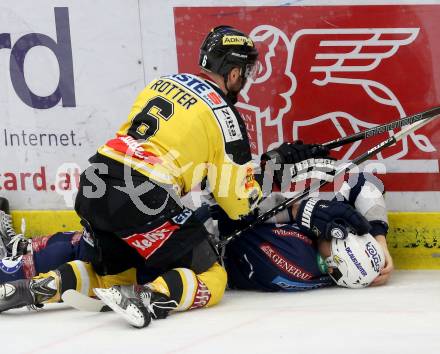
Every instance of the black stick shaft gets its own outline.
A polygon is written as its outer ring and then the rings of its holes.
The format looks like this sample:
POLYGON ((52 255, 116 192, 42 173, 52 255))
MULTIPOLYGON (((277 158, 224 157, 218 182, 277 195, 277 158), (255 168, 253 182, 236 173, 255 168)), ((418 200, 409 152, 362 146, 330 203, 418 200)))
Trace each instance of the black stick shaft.
MULTIPOLYGON (((217 247, 220 249, 226 246, 229 242, 238 237, 243 233, 249 230, 257 225, 262 223, 269 219, 281 211, 291 206, 308 195, 310 193, 318 190, 325 185, 333 181, 322 180, 318 184, 312 185, 307 187, 297 195, 291 198, 285 200, 277 206, 260 215, 253 221, 243 228, 235 231, 218 243, 217 247)), ((413 125, 409 126, 383 141, 359 156, 346 165, 339 169, 335 174, 333 180, 339 175, 347 173, 353 168, 368 160, 384 149, 394 144, 413 131, 430 122, 435 116, 440 114, 440 106, 438 113, 429 115, 431 117, 425 117, 426 120, 422 121, 419 118, 413 125)))
POLYGON ((346 137, 339 138, 329 142, 323 144, 326 148, 332 149, 360 140, 375 136, 388 131, 405 126, 410 125, 421 120, 428 119, 440 114, 440 107, 434 107, 432 109, 399 119, 385 124, 370 128, 365 130, 346 137))

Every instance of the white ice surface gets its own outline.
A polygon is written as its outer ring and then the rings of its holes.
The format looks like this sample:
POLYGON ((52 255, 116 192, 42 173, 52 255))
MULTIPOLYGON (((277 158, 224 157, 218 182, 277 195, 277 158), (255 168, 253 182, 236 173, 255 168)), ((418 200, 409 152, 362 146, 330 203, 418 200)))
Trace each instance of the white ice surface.
POLYGON ((415 354, 440 353, 440 271, 396 271, 387 286, 357 290, 337 288, 322 289, 299 293, 264 293, 237 291, 228 291, 221 304, 212 308, 174 314, 165 320, 152 322, 148 328, 136 329, 130 327, 114 313, 86 313, 69 308, 62 304, 47 305, 44 310, 37 313, 23 309, 13 310, 0 314, 0 354, 25 353, 73 353, 77 354, 96 353, 116 354, 165 353, 253 353, 316 353, 415 354))

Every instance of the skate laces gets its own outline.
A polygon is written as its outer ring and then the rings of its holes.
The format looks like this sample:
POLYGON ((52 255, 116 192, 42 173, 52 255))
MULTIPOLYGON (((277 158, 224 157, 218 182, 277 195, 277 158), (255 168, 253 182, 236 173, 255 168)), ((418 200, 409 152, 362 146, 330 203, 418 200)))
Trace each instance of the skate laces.
POLYGON ((136 285, 135 290, 138 294, 143 306, 147 309, 154 319, 157 319, 158 316, 157 316, 154 303, 151 302, 153 294, 153 291, 147 286, 137 286, 136 285))
POLYGON ((161 303, 153 302, 153 303, 149 305, 148 310, 150 313, 153 319, 157 320, 158 319, 163 319, 167 317, 169 313, 177 308, 177 302, 173 300, 170 300, 166 302, 159 302, 161 303))
POLYGON ((5 240, 6 236, 8 239, 12 239, 16 234, 12 224, 12 219, 11 215, 8 214, 3 211, 0 211, 0 231, 2 234, 2 236, 5 240))
POLYGON ((27 305, 26 307, 28 311, 39 311, 43 308, 44 304, 33 304, 31 305, 27 305))
POLYGON ((149 308, 150 304, 151 297, 152 293, 150 289, 148 287, 140 286, 135 286, 134 290, 138 293, 143 305, 147 308, 149 308))
POLYGON ((23 234, 16 234, 15 236, 11 238, 11 239, 7 245, 11 253, 11 257, 15 257, 20 256, 24 254, 28 251, 29 251, 30 240, 26 239, 23 234))
POLYGON ((2 236, 5 241, 5 244, 11 254, 10 255, 12 258, 20 256, 31 250, 31 242, 25 238, 26 223, 24 218, 22 218, 21 225, 21 233, 17 234, 13 227, 12 222, 12 216, 2 211, 0 211, 0 231, 2 231, 2 236))
POLYGON ((171 300, 168 296, 162 293, 154 291, 147 286, 145 286, 144 290, 140 294, 140 296, 144 305, 148 310, 154 319, 158 319, 167 317, 168 313, 173 310, 177 308, 178 304, 175 300, 171 300))

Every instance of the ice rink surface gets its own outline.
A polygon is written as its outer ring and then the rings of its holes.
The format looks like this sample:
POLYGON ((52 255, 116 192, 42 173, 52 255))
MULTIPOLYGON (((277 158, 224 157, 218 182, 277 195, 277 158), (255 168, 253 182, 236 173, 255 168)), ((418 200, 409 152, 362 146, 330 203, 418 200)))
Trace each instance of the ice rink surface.
POLYGON ((225 353, 229 354, 242 353, 331 353, 370 354, 385 353, 440 354, 440 271, 395 271, 389 284, 381 287, 358 290, 331 288, 299 293, 264 293, 237 291, 228 291, 222 303, 216 307, 175 314, 164 320, 152 322, 149 327, 142 329, 132 328, 114 313, 93 313, 81 312, 61 304, 48 305, 37 313, 23 309, 13 310, 0 314, 1 354, 24 353, 73 353, 77 354, 96 353, 138 354, 143 353, 225 353))

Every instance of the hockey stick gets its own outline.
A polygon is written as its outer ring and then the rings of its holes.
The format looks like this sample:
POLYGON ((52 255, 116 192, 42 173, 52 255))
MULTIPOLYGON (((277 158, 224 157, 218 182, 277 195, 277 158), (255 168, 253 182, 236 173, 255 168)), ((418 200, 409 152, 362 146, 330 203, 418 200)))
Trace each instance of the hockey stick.
POLYGON ((81 311, 94 312, 106 312, 110 310, 106 304, 105 304, 99 299, 89 297, 73 289, 69 289, 64 292, 61 297, 64 303, 68 305, 81 311))
POLYGON ((432 121, 440 112, 423 120, 419 120, 412 124, 404 128, 398 132, 367 151, 339 169, 335 173, 332 180, 322 180, 317 184, 306 187, 304 190, 294 197, 287 199, 275 207, 258 216, 255 220, 243 228, 235 231, 217 244, 219 250, 227 245, 231 241, 250 229, 263 222, 302 199, 310 193, 318 190, 323 186, 333 181, 338 175, 347 173, 356 166, 357 166, 374 156, 381 151, 390 146, 395 144, 407 135, 432 121))
POLYGON ((422 112, 409 116, 387 123, 374 127, 365 130, 351 135, 346 137, 339 138, 323 144, 323 145, 329 149, 333 149, 353 142, 375 136, 388 131, 405 126, 410 125, 422 120, 428 119, 440 114, 440 106, 438 106, 433 108, 426 111, 422 112))

